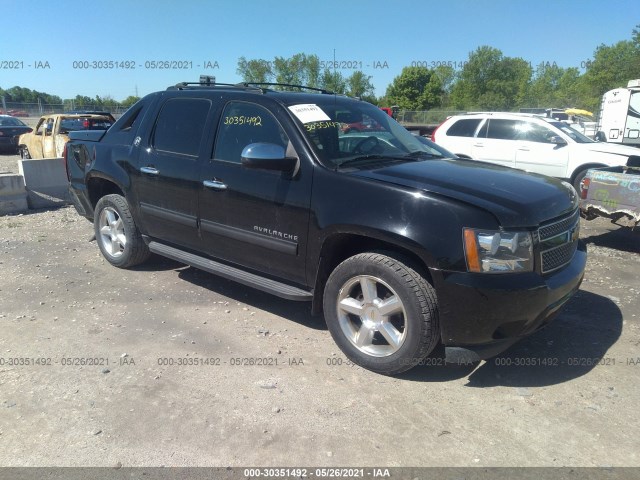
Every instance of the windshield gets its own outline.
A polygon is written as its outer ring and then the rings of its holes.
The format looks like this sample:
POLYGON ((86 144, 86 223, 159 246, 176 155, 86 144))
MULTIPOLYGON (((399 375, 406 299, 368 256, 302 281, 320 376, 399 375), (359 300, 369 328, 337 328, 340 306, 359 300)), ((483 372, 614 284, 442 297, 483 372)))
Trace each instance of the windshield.
POLYGON ((356 166, 365 166, 371 162, 390 161, 412 161, 434 157, 441 158, 445 155, 427 143, 423 143, 382 110, 368 103, 347 98, 319 95, 316 104, 305 104, 291 105, 289 108, 304 126, 304 131, 320 160, 325 166, 335 169, 343 165, 356 166))
POLYGON ((571 127, 567 123, 561 122, 548 122, 557 128, 570 137, 570 138, 578 143, 594 143, 594 140, 593 140, 579 132, 571 127))
POLYGON ((86 118, 88 117, 81 117, 79 118, 62 118, 60 127, 61 133, 80 130, 107 130, 113 124, 108 118, 98 117, 86 118))

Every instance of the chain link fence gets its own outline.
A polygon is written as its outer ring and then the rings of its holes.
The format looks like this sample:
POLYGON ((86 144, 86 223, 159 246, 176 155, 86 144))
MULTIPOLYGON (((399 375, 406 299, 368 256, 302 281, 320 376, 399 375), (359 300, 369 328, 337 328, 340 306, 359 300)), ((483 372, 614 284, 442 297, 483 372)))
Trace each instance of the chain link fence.
POLYGON ((397 116, 397 120, 401 123, 407 125, 427 125, 440 124, 450 116, 458 114, 467 113, 464 111, 451 111, 439 110, 417 111, 400 110, 397 116))
POLYGON ((125 112, 128 107, 124 106, 107 106, 100 104, 88 104, 78 105, 73 102, 66 102, 62 104, 30 103, 14 102, 0 102, 0 114, 7 114, 19 117, 39 117, 46 114, 63 113, 73 111, 104 111, 112 113, 114 116, 118 116, 125 112))

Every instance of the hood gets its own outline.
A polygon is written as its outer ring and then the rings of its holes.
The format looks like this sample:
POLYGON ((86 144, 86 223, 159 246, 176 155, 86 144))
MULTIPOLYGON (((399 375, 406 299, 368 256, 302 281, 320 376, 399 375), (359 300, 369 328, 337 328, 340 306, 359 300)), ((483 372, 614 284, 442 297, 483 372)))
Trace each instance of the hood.
POLYGON ((590 151, 591 152, 614 154, 626 156, 636 155, 640 155, 640 149, 636 147, 618 144, 603 142, 596 142, 594 143, 577 143, 576 146, 590 151))
POLYGON ((574 190, 568 183, 546 176, 528 173, 523 171, 476 161, 446 159, 404 163, 373 170, 354 171, 351 175, 359 176, 412 188, 426 192, 448 197, 480 207, 494 214, 503 227, 535 227, 545 222, 575 210, 578 204, 578 198, 574 190))

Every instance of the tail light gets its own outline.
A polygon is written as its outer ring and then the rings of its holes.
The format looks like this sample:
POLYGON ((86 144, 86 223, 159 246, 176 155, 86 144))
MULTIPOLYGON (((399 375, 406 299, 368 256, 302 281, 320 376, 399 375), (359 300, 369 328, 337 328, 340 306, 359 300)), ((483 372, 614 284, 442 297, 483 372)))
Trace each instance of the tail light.
POLYGON ((88 129, 89 129, 90 125, 90 124, 89 120, 84 120, 83 123, 83 128, 88 129))
POLYGON ((68 150, 68 143, 65 143, 63 149, 62 156, 64 160, 65 170, 67 178, 70 182, 70 176, 68 166, 67 156, 68 150))
POLYGON ((443 125, 441 124, 432 132, 431 136, 431 140, 434 142, 436 142, 435 137, 437 130, 443 125))
POLYGON ((590 178, 586 177, 585 177, 581 180, 580 185, 580 195, 581 199, 586 199, 587 197, 589 187, 590 183, 590 178))

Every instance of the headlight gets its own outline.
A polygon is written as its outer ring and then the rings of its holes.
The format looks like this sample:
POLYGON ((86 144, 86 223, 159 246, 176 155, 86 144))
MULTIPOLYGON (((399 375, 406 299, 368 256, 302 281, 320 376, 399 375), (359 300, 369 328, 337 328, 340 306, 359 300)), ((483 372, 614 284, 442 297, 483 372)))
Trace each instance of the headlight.
POLYGON ((516 232, 481 230, 465 228, 464 233, 465 254, 468 270, 472 272, 495 273, 529 272, 533 270, 533 245, 531 232, 521 231, 516 232))

